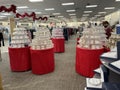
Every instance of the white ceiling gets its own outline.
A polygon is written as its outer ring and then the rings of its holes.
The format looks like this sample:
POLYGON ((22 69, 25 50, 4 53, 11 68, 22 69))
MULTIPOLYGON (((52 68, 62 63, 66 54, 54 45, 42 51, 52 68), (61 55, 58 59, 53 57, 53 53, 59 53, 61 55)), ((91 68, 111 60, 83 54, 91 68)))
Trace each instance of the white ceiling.
MULTIPOLYGON (((8 6, 9 8, 9 5, 13 4, 17 6, 27 6, 30 8, 26 9, 18 9, 17 11, 22 14, 24 12, 29 12, 27 13, 36 12, 40 12, 42 13, 38 16, 47 15, 53 15, 53 13, 60 13, 60 16, 63 16, 68 19, 72 19, 71 18, 69 14, 71 14, 75 13, 77 18, 76 20, 80 21, 81 19, 85 19, 83 18, 82 17, 84 13, 84 11, 89 11, 89 10, 91 11, 92 9, 93 12, 89 14, 88 18, 91 18, 95 16, 96 15, 98 15, 98 12, 102 12, 104 11, 108 12, 106 14, 102 14, 100 17, 106 16, 105 15, 118 10, 120 7, 120 2, 115 2, 115 0, 44 0, 44 2, 35 2, 37 3, 33 2, 35 3, 30 2, 27 0, 0 0, 0 6, 8 6), (85 7, 88 3, 92 5, 93 4, 97 4, 98 6, 99 7, 93 8, 87 8, 85 7), (76 3, 74 5, 66 6, 62 6, 61 3, 66 3, 68 2, 72 2, 76 3), (115 9, 113 10, 107 10, 103 9, 106 7, 115 7, 115 9), (51 11, 45 11, 46 8, 55 8, 55 10, 51 11), (75 9, 76 11, 72 13, 68 12, 65 11, 68 10, 72 10, 75 9)), ((65 20, 64 18, 63 20, 65 20)), ((75 22, 75 19, 74 20, 75 22)))

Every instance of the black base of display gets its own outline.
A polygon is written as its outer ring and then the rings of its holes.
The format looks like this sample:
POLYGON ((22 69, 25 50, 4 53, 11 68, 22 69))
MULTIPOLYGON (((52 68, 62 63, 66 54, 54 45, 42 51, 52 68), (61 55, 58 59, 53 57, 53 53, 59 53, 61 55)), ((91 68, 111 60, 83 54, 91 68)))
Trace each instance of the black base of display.
POLYGON ((103 83, 102 87, 103 89, 104 90, 120 90, 120 83, 103 83))
POLYGON ((102 90, 104 89, 96 88, 88 88, 85 90, 102 90))

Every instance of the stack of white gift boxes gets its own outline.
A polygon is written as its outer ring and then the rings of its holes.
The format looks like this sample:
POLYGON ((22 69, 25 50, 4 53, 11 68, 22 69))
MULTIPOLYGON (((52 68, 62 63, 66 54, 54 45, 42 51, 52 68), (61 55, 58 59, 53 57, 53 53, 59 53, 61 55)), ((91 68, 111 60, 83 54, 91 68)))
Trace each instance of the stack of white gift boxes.
POLYGON ((46 49, 53 48, 53 44, 51 38, 50 32, 47 28, 43 27, 45 28, 42 27, 41 28, 37 28, 37 31, 35 33, 35 37, 32 41, 31 46, 32 49, 38 50, 42 50, 46 49))
POLYGON ((14 28, 14 31, 12 36, 11 39, 10 47, 13 48, 20 48, 25 47, 30 45, 31 41, 30 37, 27 30, 24 28, 14 28))
POLYGON ((52 32, 52 38, 64 38, 63 33, 63 32, 62 28, 54 28, 52 32))
POLYGON ((79 47, 83 48, 94 49, 99 49, 104 47, 102 46, 106 46, 106 41, 107 41, 104 29, 101 27, 91 27, 93 28, 88 28, 84 29, 83 34, 83 35, 78 42, 79 42, 79 47))

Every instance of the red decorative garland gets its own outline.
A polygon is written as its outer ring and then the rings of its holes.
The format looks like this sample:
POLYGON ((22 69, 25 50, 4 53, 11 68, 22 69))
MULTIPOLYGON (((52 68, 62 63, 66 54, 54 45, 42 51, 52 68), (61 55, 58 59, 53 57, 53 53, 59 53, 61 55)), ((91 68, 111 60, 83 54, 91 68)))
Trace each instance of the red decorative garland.
POLYGON ((16 6, 15 5, 11 5, 11 7, 9 8, 4 7, 6 6, 0 6, 0 12, 5 11, 5 12, 9 12, 13 11, 11 12, 16 13, 16 6))
POLYGON ((17 18, 21 18, 19 17, 23 18, 27 16, 28 17, 32 17, 34 21, 35 20, 46 20, 47 22, 48 18, 46 17, 39 17, 37 18, 35 13, 33 11, 31 14, 25 13, 21 15, 22 14, 17 13, 16 16, 17 18))
POLYGON ((16 14, 17 19, 18 18, 22 17, 20 18, 23 18, 27 16, 28 17, 32 17, 34 21, 35 20, 46 20, 47 22, 48 18, 46 17, 38 17, 37 19, 35 12, 33 12, 30 14, 26 13, 22 14, 17 13, 16 12, 16 6, 15 5, 11 5, 11 7, 9 8, 4 7, 6 6, 0 6, 0 12, 4 11, 7 12, 11 12, 11 10, 14 14, 15 12, 16 14))
POLYGON ((36 16, 36 15, 33 11, 31 14, 25 13, 21 15, 22 14, 17 13, 16 16, 17 18, 22 17, 23 18, 27 16, 28 17, 33 17, 33 21, 36 16))
POLYGON ((37 17, 39 18, 35 18, 35 20, 46 20, 47 22, 48 18, 46 17, 37 17))

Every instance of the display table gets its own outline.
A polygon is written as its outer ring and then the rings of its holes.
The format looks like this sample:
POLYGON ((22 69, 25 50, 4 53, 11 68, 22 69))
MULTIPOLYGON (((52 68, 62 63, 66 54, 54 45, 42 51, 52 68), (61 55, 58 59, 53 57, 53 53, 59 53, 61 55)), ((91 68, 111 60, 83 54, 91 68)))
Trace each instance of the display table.
POLYGON ((11 48, 9 47, 8 49, 9 51, 10 65, 12 71, 25 71, 31 69, 30 58, 30 47, 20 48, 11 48))
POLYGON ((117 69, 109 65, 109 63, 111 63, 115 61, 116 60, 112 60, 105 58, 107 59, 101 59, 103 58, 100 59, 103 65, 110 70, 120 75, 120 69, 117 69))
POLYGON ((52 38, 52 41, 54 45, 54 52, 64 52, 65 50, 65 44, 64 43, 65 39, 63 38, 52 38))
POLYGON ((51 49, 41 50, 36 50, 30 49, 31 57, 32 71, 33 74, 44 74, 54 71, 54 65, 55 67, 54 62, 54 52, 52 47, 51 49))
POLYGON ((101 63, 99 57, 100 59, 100 55, 104 52, 104 48, 100 49, 93 49, 95 50, 91 49, 93 50, 89 49, 81 48, 77 46, 76 49, 76 72, 80 74, 81 75, 88 77, 93 77, 94 73, 93 70, 97 69, 101 63))

